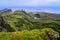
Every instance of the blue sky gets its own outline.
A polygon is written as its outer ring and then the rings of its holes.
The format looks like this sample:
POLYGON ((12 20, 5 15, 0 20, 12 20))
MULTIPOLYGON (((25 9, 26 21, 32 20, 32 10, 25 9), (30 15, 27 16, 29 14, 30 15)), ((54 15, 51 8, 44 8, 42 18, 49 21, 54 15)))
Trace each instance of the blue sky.
POLYGON ((60 13, 60 0, 0 0, 0 9, 6 8, 17 9, 19 9, 30 10, 33 11, 31 10, 36 11, 40 11, 51 12, 60 13))

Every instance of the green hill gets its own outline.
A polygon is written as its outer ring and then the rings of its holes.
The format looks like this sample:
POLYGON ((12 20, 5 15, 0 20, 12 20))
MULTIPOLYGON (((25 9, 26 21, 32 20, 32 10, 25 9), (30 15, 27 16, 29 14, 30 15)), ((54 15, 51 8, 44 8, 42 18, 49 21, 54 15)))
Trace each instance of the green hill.
POLYGON ((54 31, 50 28, 46 28, 42 29, 35 29, 30 31, 26 30, 19 32, 11 32, 13 33, 7 32, 8 33, 4 32, 0 33, 0 40, 47 40, 54 39, 55 40, 55 38, 58 38, 58 33, 54 31), (52 37, 52 35, 53 35, 53 36, 52 37), (49 38, 50 37, 52 38, 49 38))
MULTIPOLYGON (((51 18, 47 19, 44 18, 40 16, 40 18, 41 18, 43 19, 36 20, 33 18, 37 15, 35 14, 30 13, 32 12, 26 12, 22 10, 17 10, 13 12, 8 11, 10 12, 7 12, 7 14, 2 13, 5 15, 2 15, 0 14, 1 15, 0 20, 0 24, 1 22, 0 27, 0 39, 3 40, 52 40, 50 39, 54 40, 58 40, 60 33, 60 20, 56 20, 51 18), (11 13, 11 14, 10 15, 10 13, 11 13)), ((41 15, 43 16, 42 13, 41 15)), ((39 17, 38 14, 37 16, 39 17)), ((39 15, 40 15, 40 14, 39 13, 39 15)))

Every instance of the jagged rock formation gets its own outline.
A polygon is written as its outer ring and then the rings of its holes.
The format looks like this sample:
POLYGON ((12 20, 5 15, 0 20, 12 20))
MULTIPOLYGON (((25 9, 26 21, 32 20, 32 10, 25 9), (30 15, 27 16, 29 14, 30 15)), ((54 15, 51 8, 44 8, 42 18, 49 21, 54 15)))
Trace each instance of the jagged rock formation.
POLYGON ((6 8, 2 10, 0 10, 0 14, 1 16, 10 14, 12 11, 11 9, 6 8))
POLYGON ((0 32, 4 30, 5 31, 9 32, 13 32, 16 31, 12 28, 11 28, 9 24, 5 22, 2 16, 0 16, 0 32))
POLYGON ((59 35, 60 34, 56 33, 51 32, 53 33, 47 32, 47 34, 50 40, 58 40, 59 39, 59 35))
POLYGON ((23 10, 18 10, 14 11, 14 14, 23 15, 24 16, 33 18, 32 14, 30 13, 28 13, 23 10))
POLYGON ((6 8, 2 10, 0 10, 0 13, 11 12, 13 10, 6 8))
POLYGON ((21 10, 18 10, 14 11, 14 15, 15 14, 25 15, 27 13, 25 11, 21 10))

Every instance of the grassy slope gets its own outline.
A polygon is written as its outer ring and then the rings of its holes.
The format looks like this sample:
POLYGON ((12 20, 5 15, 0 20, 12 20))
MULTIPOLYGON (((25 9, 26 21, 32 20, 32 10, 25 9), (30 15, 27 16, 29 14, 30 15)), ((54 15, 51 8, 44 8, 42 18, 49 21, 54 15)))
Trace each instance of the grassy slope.
POLYGON ((6 32, 0 33, 0 40, 49 40, 48 35, 47 36, 46 31, 49 31, 51 33, 57 33, 50 28, 45 28, 43 29, 35 29, 30 31, 26 30, 19 32, 15 32, 9 33, 11 32, 4 33, 6 32))
POLYGON ((55 32, 56 31, 59 32, 60 34, 60 28, 59 30, 60 26, 60 22, 52 20, 42 20, 38 21, 34 20, 29 17, 19 15, 15 15, 14 14, 10 15, 7 17, 6 15, 4 18, 7 23, 11 25, 10 26, 16 30, 16 32, 8 33, 10 32, 6 33, 0 33, 0 39, 3 40, 49 40, 49 39, 46 34, 45 29, 47 31, 48 29, 49 32, 52 31, 51 33, 55 32), (16 24, 17 26, 16 22, 17 23, 19 18, 21 18, 25 21, 24 22, 22 26, 19 25, 18 28, 19 26, 20 30, 26 30, 28 31, 17 32, 19 31, 15 28, 17 27, 16 24), (25 18, 29 19, 29 21, 25 19, 25 18), (32 24, 31 21, 34 22, 36 22, 32 24), (53 28, 55 31, 52 30, 53 28), (35 33, 36 31, 36 35, 35 33), (54 22, 53 23, 53 21, 54 21, 54 22), (41 30, 40 31, 40 29, 41 29, 41 30))
POLYGON ((53 20, 51 19, 45 20, 41 20, 39 21, 31 19, 28 15, 26 18, 26 16, 15 14, 17 15, 12 14, 12 15, 7 16, 9 17, 4 17, 6 22, 9 24, 10 24, 10 26, 14 28, 16 31, 16 26, 17 28, 16 24, 17 26, 18 24, 15 23, 17 23, 19 18, 21 18, 25 21, 24 22, 21 27, 20 25, 20 23, 18 27, 24 30, 26 29, 27 30, 37 29, 46 28, 50 28, 54 29, 54 30, 59 32, 60 34, 60 21, 53 20), (33 23, 34 24, 31 23, 32 21, 33 23))

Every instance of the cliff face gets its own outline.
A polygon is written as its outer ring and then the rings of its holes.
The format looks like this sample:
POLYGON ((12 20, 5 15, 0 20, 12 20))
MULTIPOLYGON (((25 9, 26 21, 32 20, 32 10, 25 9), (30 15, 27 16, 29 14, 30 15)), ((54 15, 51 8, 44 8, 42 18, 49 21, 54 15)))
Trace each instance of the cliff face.
POLYGON ((6 8, 2 10, 0 10, 0 13, 11 12, 12 12, 12 10, 7 8, 6 8))
POLYGON ((7 15, 11 13, 13 11, 10 9, 6 8, 2 10, 0 10, 0 15, 3 15, 1 16, 6 15, 7 15))
POLYGON ((12 28, 10 26, 7 22, 6 23, 1 15, 0 18, 0 32, 5 31, 9 32, 13 32, 16 31, 12 28))

